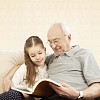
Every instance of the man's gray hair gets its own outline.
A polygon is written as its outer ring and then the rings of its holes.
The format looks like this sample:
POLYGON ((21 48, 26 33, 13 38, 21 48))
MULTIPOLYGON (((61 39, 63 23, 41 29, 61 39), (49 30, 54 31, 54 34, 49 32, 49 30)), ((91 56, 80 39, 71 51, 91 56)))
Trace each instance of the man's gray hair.
POLYGON ((60 23, 62 30, 64 34, 65 35, 69 35, 70 34, 70 30, 67 24, 65 23, 60 23))

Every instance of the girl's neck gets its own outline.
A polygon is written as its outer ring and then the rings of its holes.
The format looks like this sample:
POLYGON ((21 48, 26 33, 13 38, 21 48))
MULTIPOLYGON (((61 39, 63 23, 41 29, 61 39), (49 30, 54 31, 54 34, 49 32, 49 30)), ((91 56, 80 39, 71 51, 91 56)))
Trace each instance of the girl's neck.
POLYGON ((40 66, 37 66, 42 69, 43 67, 44 69, 45 64, 44 64, 40 66))

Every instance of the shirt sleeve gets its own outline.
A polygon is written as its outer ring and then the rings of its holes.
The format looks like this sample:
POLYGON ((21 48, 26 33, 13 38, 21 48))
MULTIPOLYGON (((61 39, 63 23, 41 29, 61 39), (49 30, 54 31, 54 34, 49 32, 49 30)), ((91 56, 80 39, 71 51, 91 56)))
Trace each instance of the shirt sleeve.
POLYGON ((26 75, 26 65, 24 64, 23 63, 15 73, 12 79, 12 82, 14 86, 16 86, 20 84, 22 82, 23 82, 26 75))
POLYGON ((100 69, 92 53, 90 51, 89 54, 88 54, 86 59, 85 60, 83 71, 84 76, 88 85, 89 85, 95 82, 100 82, 100 69))

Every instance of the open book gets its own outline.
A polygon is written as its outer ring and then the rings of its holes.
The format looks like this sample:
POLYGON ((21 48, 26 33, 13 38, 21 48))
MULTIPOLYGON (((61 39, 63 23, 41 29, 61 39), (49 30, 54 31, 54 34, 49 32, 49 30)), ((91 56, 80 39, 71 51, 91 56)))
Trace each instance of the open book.
POLYGON ((54 85, 61 86, 61 84, 54 81, 50 79, 42 79, 39 81, 34 85, 32 90, 28 89, 30 88, 21 87, 23 86, 15 87, 11 87, 11 89, 16 90, 23 93, 35 95, 33 96, 37 97, 48 97, 53 95, 54 93, 55 95, 55 91, 50 87, 49 83, 56 84, 54 85))

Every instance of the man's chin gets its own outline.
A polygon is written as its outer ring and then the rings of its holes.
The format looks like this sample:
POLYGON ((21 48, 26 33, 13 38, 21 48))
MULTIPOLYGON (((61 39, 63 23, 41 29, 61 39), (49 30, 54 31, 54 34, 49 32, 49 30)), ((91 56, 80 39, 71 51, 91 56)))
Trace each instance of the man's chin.
POLYGON ((56 52, 55 51, 56 55, 60 56, 62 53, 60 52, 56 52))

